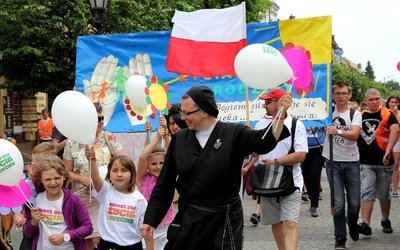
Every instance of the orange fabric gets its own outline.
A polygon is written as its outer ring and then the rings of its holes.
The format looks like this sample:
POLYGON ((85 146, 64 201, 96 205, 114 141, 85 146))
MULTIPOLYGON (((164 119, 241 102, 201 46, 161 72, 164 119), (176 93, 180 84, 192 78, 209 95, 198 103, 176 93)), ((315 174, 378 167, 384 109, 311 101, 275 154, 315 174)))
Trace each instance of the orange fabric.
POLYGON ((53 130, 53 120, 50 118, 47 119, 47 123, 45 126, 42 118, 38 123, 38 127, 39 131, 44 131, 41 133, 39 132, 39 139, 42 140, 46 140, 51 139, 51 135, 53 130))
POLYGON ((381 149, 386 150, 388 144, 390 132, 390 128, 388 126, 388 120, 392 112, 391 110, 386 108, 387 107, 381 107, 381 115, 382 119, 377 129, 376 140, 381 149))

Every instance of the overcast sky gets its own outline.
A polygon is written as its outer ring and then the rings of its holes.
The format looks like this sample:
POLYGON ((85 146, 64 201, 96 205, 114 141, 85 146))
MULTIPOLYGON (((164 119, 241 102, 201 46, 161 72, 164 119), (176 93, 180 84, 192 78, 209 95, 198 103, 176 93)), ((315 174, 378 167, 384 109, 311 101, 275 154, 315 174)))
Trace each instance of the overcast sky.
POLYGON ((298 18, 302 18, 331 15, 332 17, 332 34, 335 35, 335 40, 344 52, 343 56, 356 63, 361 63, 364 70, 369 60, 375 72, 375 81, 382 81, 392 79, 400 82, 400 71, 397 70, 397 64, 400 60, 400 0, 384 0, 380 1, 372 0, 274 0, 279 5, 278 18, 281 20, 287 20, 291 14, 298 18))

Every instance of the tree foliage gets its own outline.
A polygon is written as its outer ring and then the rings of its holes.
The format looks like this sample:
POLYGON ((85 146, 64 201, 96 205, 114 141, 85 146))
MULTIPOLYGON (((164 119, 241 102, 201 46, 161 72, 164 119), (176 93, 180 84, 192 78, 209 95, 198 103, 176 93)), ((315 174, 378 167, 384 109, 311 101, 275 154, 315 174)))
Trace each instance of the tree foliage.
POLYGON ((8 81, 1 87, 6 87, 13 91, 23 92, 30 96, 39 91, 57 94, 60 90, 71 89, 74 83, 76 40, 77 36, 89 34, 86 17, 91 15, 85 0, 76 0, 72 1, 58 0, 37 1, 29 0, 1 0, 0 5, 0 33, 3 37, 0 41, 0 75, 4 75, 8 81))
MULTIPOLYGON (((96 32, 91 26, 93 18, 87 0, 0 0, 0 33, 3 37, 0 41, 0 75, 6 76, 7 82, 0 87, 19 92, 31 96, 37 92, 45 92, 54 97, 61 92, 73 88, 74 80, 76 53, 76 41, 78 36, 90 35, 96 32)), ((146 31, 155 31, 168 30, 172 28, 171 20, 175 9, 186 11, 193 11, 206 8, 223 8, 240 4, 243 0, 143 0, 139 1, 123 0, 110 0, 106 16, 107 24, 109 33, 128 33, 146 31)), ((259 22, 272 4, 270 0, 247 0, 246 4, 247 12, 247 22, 259 22)))
POLYGON ((388 89, 383 85, 374 81, 365 75, 361 75, 356 72, 352 69, 348 68, 345 66, 336 62, 333 67, 332 74, 332 82, 335 83, 339 81, 344 81, 348 82, 351 86, 352 90, 352 100, 360 103, 364 98, 364 94, 367 89, 371 88, 375 88, 381 92, 382 96, 386 96, 388 93, 388 89))
POLYGON ((374 71, 372 66, 369 60, 367 63, 367 65, 363 74, 364 75, 370 79, 373 80, 375 79, 374 71))

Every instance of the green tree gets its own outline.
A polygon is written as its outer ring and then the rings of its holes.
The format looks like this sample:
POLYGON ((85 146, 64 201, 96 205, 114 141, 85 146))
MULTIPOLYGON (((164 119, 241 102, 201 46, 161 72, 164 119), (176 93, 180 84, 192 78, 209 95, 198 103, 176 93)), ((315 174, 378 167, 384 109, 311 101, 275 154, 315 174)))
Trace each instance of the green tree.
POLYGON ((388 93, 388 89, 381 84, 374 81, 365 75, 361 75, 356 72, 352 69, 348 68, 345 66, 336 62, 333 67, 332 74, 332 83, 335 83, 339 81, 344 81, 348 82, 351 86, 353 95, 352 96, 352 101, 359 103, 364 100, 364 94, 367 89, 371 88, 375 88, 381 92, 382 96, 386 96, 388 93))
POLYGON ((371 61, 367 61, 367 65, 365 69, 365 72, 362 74, 364 75, 370 79, 373 80, 375 80, 375 77, 373 68, 370 62, 371 61))
POLYGON ((37 1, 31 0, 2 0, 0 4, 0 33, 3 37, 0 41, 0 75, 4 75, 8 81, 1 87, 6 87, 13 91, 21 92, 31 96, 39 91, 55 94, 62 90, 71 89, 74 84, 76 41, 76 36, 89 34, 87 27, 88 20, 84 17, 90 16, 90 11, 85 0, 76 0, 72 1, 58 0, 37 1))
MULTIPOLYGON (((74 84, 75 63, 76 55, 76 41, 78 36, 94 34, 95 30, 90 25, 93 19, 87 0, 0 0, 0 33, 3 37, 0 41, 0 76, 4 75, 8 81, 0 87, 32 96, 36 92, 45 92, 54 97, 61 92, 72 88, 74 84)), ((240 4, 243 0, 143 0, 139 1, 123 0, 110 0, 106 16, 109 33, 130 33, 135 32, 168 30, 172 28, 171 20, 175 9, 186 11, 193 11, 206 8, 222 8, 240 4)), ((270 0, 247 0, 246 4, 247 12, 247 22, 259 22, 272 4, 270 0)))

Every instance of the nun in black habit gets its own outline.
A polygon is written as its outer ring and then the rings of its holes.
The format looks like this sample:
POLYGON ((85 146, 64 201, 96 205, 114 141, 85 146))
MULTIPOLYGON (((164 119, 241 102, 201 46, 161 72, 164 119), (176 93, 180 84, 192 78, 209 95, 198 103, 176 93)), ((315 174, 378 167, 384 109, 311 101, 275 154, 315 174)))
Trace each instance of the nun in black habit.
MULTIPOLYGON (((264 155, 276 147, 277 142, 289 136, 290 132, 283 124, 283 119, 277 121, 263 139, 263 136, 268 127, 263 130, 256 131, 243 124, 226 123, 217 120, 218 110, 213 91, 205 86, 194 86, 182 96, 181 111, 181 119, 185 121, 188 128, 178 131, 172 138, 163 167, 148 204, 142 229, 143 238, 149 238, 153 231, 163 219, 173 199, 175 187, 179 194, 178 211, 174 220, 169 227, 167 235, 168 241, 165 249, 186 250, 242 249, 243 241, 243 215, 242 204, 239 196, 240 190, 242 165, 245 157, 253 152, 264 155)), ((287 93, 278 101, 278 105, 283 107, 283 115, 291 105, 292 101, 291 93, 287 93)))

